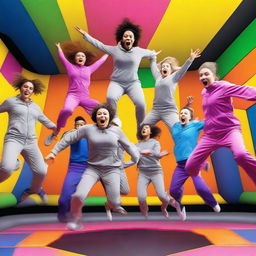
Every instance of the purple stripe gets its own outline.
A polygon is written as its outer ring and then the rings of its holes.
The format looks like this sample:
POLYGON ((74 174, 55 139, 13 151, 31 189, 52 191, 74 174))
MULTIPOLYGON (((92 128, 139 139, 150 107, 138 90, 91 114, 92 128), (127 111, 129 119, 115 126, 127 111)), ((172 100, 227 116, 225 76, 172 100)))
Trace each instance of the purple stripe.
POLYGON ((2 66, 0 70, 7 81, 10 83, 12 82, 15 76, 15 74, 20 73, 22 71, 22 67, 13 56, 10 52, 9 52, 6 57, 2 66))

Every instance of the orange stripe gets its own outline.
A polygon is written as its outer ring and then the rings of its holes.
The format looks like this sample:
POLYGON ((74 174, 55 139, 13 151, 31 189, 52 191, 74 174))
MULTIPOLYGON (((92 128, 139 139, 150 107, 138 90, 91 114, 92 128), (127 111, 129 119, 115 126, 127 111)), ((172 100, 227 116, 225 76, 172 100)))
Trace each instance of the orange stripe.
MULTIPOLYGON (((223 79, 229 81, 233 83, 242 85, 255 75, 256 65, 256 49, 254 49, 231 70, 223 79)), ((246 110, 247 109, 254 104, 254 102, 241 99, 237 98, 233 98, 233 103, 234 107, 238 109, 242 109, 246 110)))
POLYGON ((238 246, 249 246, 253 244, 249 242, 249 241, 241 237, 235 233, 230 230, 215 228, 217 229, 193 229, 193 232, 203 235, 215 245, 223 246, 224 245, 229 246, 233 245, 238 246))
POLYGON ((20 243, 19 244, 17 247, 36 247, 47 246, 48 244, 53 242, 61 237, 65 232, 66 231, 39 231, 41 232, 36 232, 27 237, 27 238, 20 243))

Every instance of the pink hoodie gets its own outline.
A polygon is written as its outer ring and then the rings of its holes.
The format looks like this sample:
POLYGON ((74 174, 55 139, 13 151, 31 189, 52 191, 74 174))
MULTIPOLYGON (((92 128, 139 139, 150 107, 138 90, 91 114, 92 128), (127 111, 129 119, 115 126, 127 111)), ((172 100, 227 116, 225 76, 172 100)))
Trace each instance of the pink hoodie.
POLYGON ((89 92, 90 78, 91 74, 101 66, 106 60, 108 56, 109 55, 103 55, 99 60, 95 61, 92 65, 88 66, 75 65, 69 62, 65 57, 62 51, 59 48, 58 53, 59 57, 65 68, 67 72, 69 79, 69 86, 68 93, 79 94, 85 94, 86 97, 89 97, 89 92))

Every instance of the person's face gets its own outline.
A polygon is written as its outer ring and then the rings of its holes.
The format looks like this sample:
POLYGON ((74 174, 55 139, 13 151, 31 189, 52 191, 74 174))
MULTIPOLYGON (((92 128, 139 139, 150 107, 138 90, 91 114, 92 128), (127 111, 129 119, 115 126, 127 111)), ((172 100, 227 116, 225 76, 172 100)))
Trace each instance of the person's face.
POLYGON ((170 64, 166 62, 165 62, 161 64, 161 69, 160 71, 163 78, 168 76, 172 73, 172 69, 170 64))
POLYGON ((96 114, 96 122, 99 128, 104 129, 108 127, 110 117, 109 112, 108 110, 104 108, 100 108, 100 110, 99 108, 96 114))
POLYGON ((75 129, 78 129, 86 124, 86 122, 82 120, 77 120, 75 123, 75 129))
POLYGON ((123 48, 127 49, 125 50, 130 50, 133 46, 135 40, 134 35, 132 31, 130 31, 128 30, 124 32, 122 39, 122 42, 121 40, 123 48))
POLYGON ((82 52, 77 52, 75 56, 75 62, 78 66, 79 65, 83 66, 85 64, 86 60, 86 55, 82 52))
POLYGON ((203 69, 199 70, 199 79, 200 81, 206 88, 212 84, 215 80, 215 76, 214 74, 210 69, 206 68, 201 68, 203 69))
POLYGON ((189 123, 191 119, 191 114, 189 110, 187 109, 183 109, 180 111, 179 120, 180 118, 180 123, 183 125, 185 125, 189 123))
POLYGON ((22 100, 26 101, 30 100, 30 98, 34 91, 34 87, 33 83, 32 83, 28 81, 29 82, 25 82, 20 88, 20 95, 22 100))
POLYGON ((149 125, 144 125, 141 130, 141 134, 143 138, 149 138, 151 133, 151 129, 149 125))

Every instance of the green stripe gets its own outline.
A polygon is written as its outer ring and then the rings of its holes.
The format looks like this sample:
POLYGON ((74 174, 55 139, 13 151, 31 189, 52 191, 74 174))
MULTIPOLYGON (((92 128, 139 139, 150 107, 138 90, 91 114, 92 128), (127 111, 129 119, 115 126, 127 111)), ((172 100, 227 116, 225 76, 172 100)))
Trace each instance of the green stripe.
POLYGON ((88 197, 86 200, 86 201, 84 205, 89 206, 99 206, 103 205, 101 206, 105 205, 106 201, 107 201, 106 197, 88 197))
POLYGON ((155 81, 152 75, 150 68, 140 68, 138 71, 139 80, 141 81, 142 87, 143 88, 154 88, 155 86, 155 81))
POLYGON ((220 78, 221 79, 249 53, 255 48, 256 44, 256 20, 254 20, 236 39, 216 61, 218 65, 218 74, 220 78))
POLYGON ((250 191, 252 192, 244 192, 241 194, 239 202, 242 203, 256 204, 256 192, 254 191, 250 191))
POLYGON ((46 44, 60 70, 63 70, 63 68, 59 61, 55 44, 57 42, 70 41, 71 39, 70 37, 64 21, 57 2, 56 0, 38 0, 34 1, 28 0, 20 0, 26 9, 46 44))
POLYGON ((17 200, 15 196, 11 193, 0 193, 0 208, 4 208, 13 206, 17 204, 17 200))

